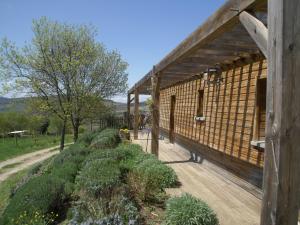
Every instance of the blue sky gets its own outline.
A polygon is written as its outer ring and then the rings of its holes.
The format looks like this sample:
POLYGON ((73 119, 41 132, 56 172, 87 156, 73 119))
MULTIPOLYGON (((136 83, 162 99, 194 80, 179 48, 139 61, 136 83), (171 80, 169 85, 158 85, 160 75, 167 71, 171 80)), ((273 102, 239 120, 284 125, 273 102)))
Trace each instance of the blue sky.
POLYGON ((6 37, 14 42, 19 46, 31 40, 32 36, 31 26, 32 20, 44 16, 56 21, 78 24, 93 24, 99 31, 98 40, 106 45, 107 49, 117 49, 129 64, 128 72, 129 74, 129 86, 131 86, 152 68, 152 66, 158 62, 210 16, 216 10, 226 1, 223 0, 147 0, 67 0, 0 0, 0 38, 6 37))

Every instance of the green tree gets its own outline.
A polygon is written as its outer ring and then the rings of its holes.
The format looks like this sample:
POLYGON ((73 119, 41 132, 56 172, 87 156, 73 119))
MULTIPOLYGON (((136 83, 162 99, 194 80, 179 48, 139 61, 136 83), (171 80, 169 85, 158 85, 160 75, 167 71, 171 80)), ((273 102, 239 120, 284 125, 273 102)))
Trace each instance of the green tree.
POLYGON ((95 99, 101 100, 125 92, 127 85, 127 63, 123 61, 119 53, 115 51, 109 51, 100 43, 96 42, 96 31, 93 27, 82 25, 78 26, 49 21, 48 18, 43 18, 33 21, 33 29, 34 37, 31 43, 26 45, 21 49, 16 48, 13 44, 6 39, 2 40, 1 51, 1 65, 0 72, 3 78, 7 78, 13 82, 13 86, 15 90, 20 89, 36 97, 37 104, 40 109, 46 111, 50 111, 60 118, 63 125, 61 133, 61 150, 64 146, 64 140, 67 121, 70 118, 74 132, 74 140, 77 140, 79 127, 89 110, 93 108, 95 99))
POLYGON ((29 129, 29 120, 27 115, 15 112, 4 112, 0 113, 0 132, 4 134, 6 134, 9 132, 19 130, 25 130, 29 129))

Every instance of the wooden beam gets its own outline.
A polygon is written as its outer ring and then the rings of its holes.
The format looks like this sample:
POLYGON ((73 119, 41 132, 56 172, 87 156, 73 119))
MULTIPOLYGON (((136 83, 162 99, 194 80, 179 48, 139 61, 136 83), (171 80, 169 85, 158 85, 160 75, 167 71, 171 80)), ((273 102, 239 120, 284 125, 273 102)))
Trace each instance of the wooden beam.
POLYGON ((151 72, 153 71, 148 72, 142 79, 141 79, 127 92, 130 93, 134 93, 134 91, 138 88, 139 88, 145 83, 149 81, 150 81, 151 77, 151 72))
POLYGON ((155 74, 155 68, 153 68, 153 74, 151 79, 152 81, 152 102, 153 100, 152 107, 152 122, 151 137, 152 135, 151 144, 151 153, 157 156, 158 158, 159 150, 159 119, 160 115, 159 108, 160 88, 160 84, 161 78, 157 75, 159 74, 155 74))
POLYGON ((131 94, 128 94, 127 97, 127 121, 128 129, 131 129, 130 118, 130 112, 131 98, 131 94))
POLYGON ((300 90, 300 78, 299 74, 300 68, 300 4, 299 0, 269 0, 268 21, 269 39, 268 56, 267 107, 267 121, 266 142, 264 172, 264 191, 261 220, 261 225, 297 225, 299 205, 300 178, 299 174, 300 168, 300 90))
POLYGON ((268 30, 264 24, 259 20, 250 14, 248 12, 244 11, 239 16, 240 21, 244 26, 257 45, 265 56, 266 58, 268 53, 268 47, 267 49, 268 43, 268 30))
POLYGON ((250 8, 256 5, 265 4, 266 0, 229 0, 211 16, 196 30, 188 37, 182 42, 157 65, 157 73, 163 70, 172 63, 186 56, 192 52, 196 49, 213 40, 236 25, 238 22, 238 16, 239 12, 243 11, 250 8))
MULTIPOLYGON (((267 0, 229 0, 211 16, 207 20, 182 42, 172 51, 156 65, 156 72, 162 72, 171 65, 192 54, 193 52, 217 39, 226 32, 230 32, 234 27, 239 26, 239 22, 238 17, 240 11, 247 10, 252 10, 258 8, 263 8, 266 4, 267 0)), ((251 53, 256 53, 256 49, 247 43, 244 45, 224 46, 229 50, 238 52, 242 50, 245 51, 254 51, 251 53)), ((139 88, 146 82, 151 79, 150 71, 139 81, 128 92, 133 93, 135 88, 139 88)), ((229 42, 232 43, 232 41, 229 37, 229 42)), ((244 34, 240 37, 243 38, 244 34)), ((223 42, 221 39, 221 45, 223 42)), ((142 90, 140 88, 140 94, 142 90)))
POLYGON ((137 88, 134 92, 134 98, 135 102, 134 107, 134 138, 135 140, 138 139, 139 117, 139 93, 137 88))

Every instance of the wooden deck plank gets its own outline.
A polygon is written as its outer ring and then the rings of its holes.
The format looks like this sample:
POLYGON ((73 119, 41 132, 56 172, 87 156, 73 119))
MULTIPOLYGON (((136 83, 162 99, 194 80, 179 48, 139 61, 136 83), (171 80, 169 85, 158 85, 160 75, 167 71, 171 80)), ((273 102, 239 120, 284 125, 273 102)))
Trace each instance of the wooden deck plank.
MULTIPOLYGON (((188 161, 190 158, 190 153, 175 144, 171 144, 166 140, 160 140, 159 145, 159 159, 165 162, 175 170, 182 185, 178 188, 170 189, 166 191, 173 196, 177 196, 182 193, 187 192, 207 202, 216 212, 220 221, 220 225, 258 225, 259 221, 261 205, 261 201, 256 197, 230 180, 226 179, 223 173, 229 173, 226 171, 218 173, 218 172, 224 169, 218 168, 218 170, 212 169, 216 166, 206 161, 199 163, 188 161)), ((145 151, 146 147, 147 135, 140 132, 138 140, 132 141, 141 145, 145 151)), ((147 148, 149 152, 151 140, 149 141, 147 148)))

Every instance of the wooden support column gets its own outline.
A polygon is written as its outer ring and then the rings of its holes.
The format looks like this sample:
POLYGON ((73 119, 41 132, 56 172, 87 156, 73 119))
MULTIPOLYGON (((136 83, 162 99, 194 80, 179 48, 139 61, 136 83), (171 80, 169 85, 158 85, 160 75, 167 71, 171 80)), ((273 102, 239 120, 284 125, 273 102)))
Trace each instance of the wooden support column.
POLYGON ((300 169, 300 67, 300 0, 268 0, 268 28, 269 32, 268 55, 267 112, 267 122, 266 141, 263 190, 264 191, 262 208, 261 225, 296 225, 298 216, 299 202, 300 177, 299 173, 300 169))
POLYGON ((134 109, 134 138, 135 140, 138 139, 139 117, 139 96, 138 89, 135 89, 134 94, 134 102, 135 100, 134 109))
POLYGON ((131 94, 128 94, 127 97, 127 119, 128 129, 132 128, 131 127, 130 120, 130 112, 131 98, 131 94))
POLYGON ((151 133, 152 137, 151 142, 151 153, 157 156, 158 158, 159 142, 159 119, 160 115, 159 108, 160 86, 160 78, 157 73, 156 75, 155 72, 155 68, 153 68, 152 77, 151 76, 152 86, 152 102, 153 100, 152 109, 152 126, 151 133))
POLYGON ((259 20, 258 19, 247 12, 245 11, 244 11, 239 15, 239 19, 240 21, 244 26, 252 38, 265 56, 266 57, 267 57, 268 51, 267 45, 268 43, 268 30, 264 24, 259 20))

